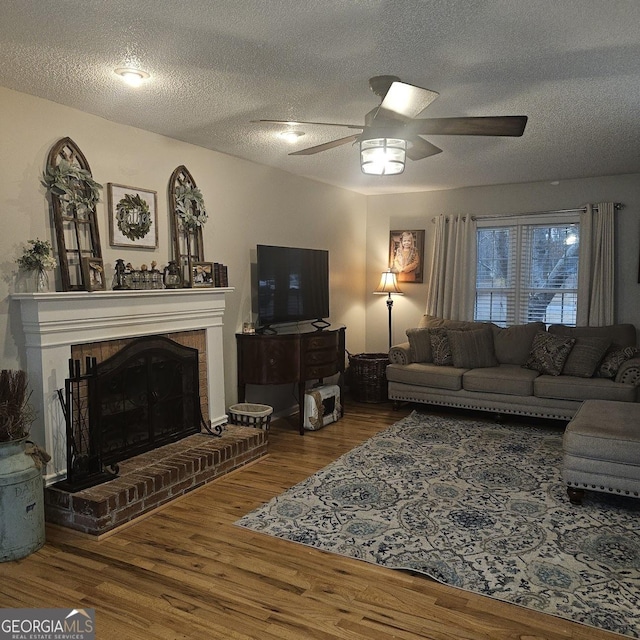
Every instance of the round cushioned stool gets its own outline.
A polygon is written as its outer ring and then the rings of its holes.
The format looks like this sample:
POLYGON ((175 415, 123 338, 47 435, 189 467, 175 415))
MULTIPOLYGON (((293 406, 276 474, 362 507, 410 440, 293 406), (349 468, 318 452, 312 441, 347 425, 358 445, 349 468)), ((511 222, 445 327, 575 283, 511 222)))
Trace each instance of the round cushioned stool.
POLYGON ((589 400, 584 402, 567 427, 563 439, 563 448, 564 454, 562 476, 566 484, 570 501, 574 504, 580 504, 586 490, 614 493, 635 497, 640 497, 640 403, 594 400, 589 400))

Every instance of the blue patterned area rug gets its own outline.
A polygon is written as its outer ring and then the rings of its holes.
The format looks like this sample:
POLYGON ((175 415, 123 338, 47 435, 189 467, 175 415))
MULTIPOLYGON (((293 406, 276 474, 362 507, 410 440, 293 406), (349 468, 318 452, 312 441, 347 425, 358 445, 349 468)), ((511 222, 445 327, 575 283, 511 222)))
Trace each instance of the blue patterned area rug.
POLYGON ((570 505, 560 474, 562 455, 562 430, 551 426, 500 425, 486 420, 448 418, 415 412, 235 523, 256 531, 391 568, 409 570, 424 574, 449 585, 631 637, 640 638, 640 500, 595 493, 587 494, 583 506, 570 505))

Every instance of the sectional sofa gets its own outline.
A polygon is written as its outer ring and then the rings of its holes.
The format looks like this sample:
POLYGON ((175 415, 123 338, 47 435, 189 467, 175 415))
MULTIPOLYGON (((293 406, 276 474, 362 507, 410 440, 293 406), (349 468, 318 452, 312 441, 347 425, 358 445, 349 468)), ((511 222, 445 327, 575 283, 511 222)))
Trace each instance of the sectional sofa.
POLYGON ((600 327, 575 327, 532 323, 502 328, 490 323, 452 321, 425 315, 415 327, 407 330, 407 341, 391 348, 386 372, 389 399, 397 403, 404 401, 564 420, 571 420, 585 399, 631 402, 640 402, 640 352, 637 348, 636 328, 629 323, 600 327))

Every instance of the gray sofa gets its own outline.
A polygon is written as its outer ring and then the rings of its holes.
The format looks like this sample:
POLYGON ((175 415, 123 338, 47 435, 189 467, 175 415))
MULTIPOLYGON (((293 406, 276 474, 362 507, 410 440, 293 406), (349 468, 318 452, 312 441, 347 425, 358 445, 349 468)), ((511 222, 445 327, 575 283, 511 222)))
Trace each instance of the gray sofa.
POLYGON ((640 402, 640 351, 636 347, 636 328, 629 323, 602 327, 573 327, 552 324, 547 330, 543 323, 534 323, 503 328, 487 323, 452 321, 425 315, 415 328, 407 330, 408 341, 391 348, 387 367, 388 397, 396 403, 406 401, 461 408, 565 420, 571 419, 584 401, 589 399, 628 402, 640 402))

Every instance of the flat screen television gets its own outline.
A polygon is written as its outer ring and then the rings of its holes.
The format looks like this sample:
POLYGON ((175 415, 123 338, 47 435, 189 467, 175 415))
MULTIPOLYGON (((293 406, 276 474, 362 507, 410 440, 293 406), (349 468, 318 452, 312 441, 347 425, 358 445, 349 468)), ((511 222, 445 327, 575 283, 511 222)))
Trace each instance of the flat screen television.
POLYGON ((318 328, 329 325, 322 320, 329 317, 329 256, 327 250, 310 249, 264 245, 257 245, 257 275, 258 327, 263 329, 272 325, 310 321, 318 328))

